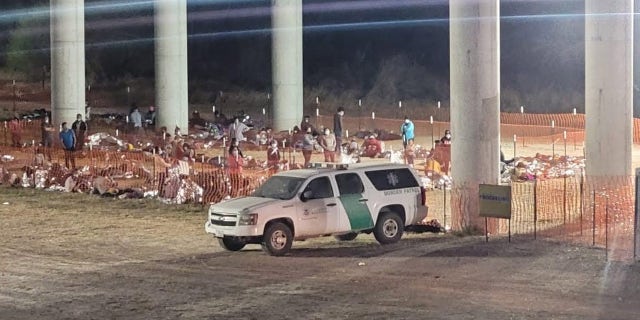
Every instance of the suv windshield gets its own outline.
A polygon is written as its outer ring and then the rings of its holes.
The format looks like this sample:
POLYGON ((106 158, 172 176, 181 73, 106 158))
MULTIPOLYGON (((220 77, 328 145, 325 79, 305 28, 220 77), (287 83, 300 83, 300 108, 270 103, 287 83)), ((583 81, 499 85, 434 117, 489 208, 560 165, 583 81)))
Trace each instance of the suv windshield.
POLYGON ((270 178, 255 191, 251 196, 258 197, 272 198, 276 199, 287 200, 293 198, 305 179, 296 177, 280 176, 274 176, 270 178))

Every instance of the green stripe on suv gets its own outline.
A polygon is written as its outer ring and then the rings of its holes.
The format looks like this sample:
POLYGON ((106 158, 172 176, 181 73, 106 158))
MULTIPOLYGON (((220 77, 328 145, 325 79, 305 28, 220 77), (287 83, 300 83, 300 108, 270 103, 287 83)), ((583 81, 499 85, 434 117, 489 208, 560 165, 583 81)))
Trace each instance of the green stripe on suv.
POLYGON ((346 194, 339 197, 349 219, 352 230, 361 230, 373 228, 374 224, 371 215, 366 202, 359 202, 363 198, 362 194, 346 194))

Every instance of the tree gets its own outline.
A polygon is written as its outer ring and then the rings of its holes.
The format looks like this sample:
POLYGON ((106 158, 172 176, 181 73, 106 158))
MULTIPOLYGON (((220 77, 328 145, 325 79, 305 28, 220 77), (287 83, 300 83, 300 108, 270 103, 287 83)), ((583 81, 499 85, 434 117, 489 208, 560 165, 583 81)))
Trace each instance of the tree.
POLYGON ((50 43, 49 30, 48 26, 49 22, 48 16, 43 15, 33 16, 25 15, 18 23, 16 29, 12 30, 7 50, 7 69, 20 73, 33 80, 41 78, 43 66, 48 66, 50 61, 50 53, 49 49, 50 43))

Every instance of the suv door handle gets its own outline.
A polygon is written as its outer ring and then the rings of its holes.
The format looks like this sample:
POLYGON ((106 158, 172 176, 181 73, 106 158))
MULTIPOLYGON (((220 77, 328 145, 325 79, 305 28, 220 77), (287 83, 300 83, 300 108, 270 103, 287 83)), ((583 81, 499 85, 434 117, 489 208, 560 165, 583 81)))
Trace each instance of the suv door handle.
POLYGON ((325 206, 332 207, 338 205, 335 203, 330 203, 325 206))
POLYGON ((363 199, 365 198, 357 200, 360 202, 365 202, 369 200, 367 199, 363 199))

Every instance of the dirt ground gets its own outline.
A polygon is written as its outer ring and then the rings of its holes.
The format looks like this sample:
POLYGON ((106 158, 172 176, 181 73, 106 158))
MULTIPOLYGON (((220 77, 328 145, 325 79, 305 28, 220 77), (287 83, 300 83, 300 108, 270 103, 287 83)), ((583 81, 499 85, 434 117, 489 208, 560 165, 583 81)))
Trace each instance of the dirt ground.
MULTIPOLYGON (((406 235, 400 243, 382 247, 370 236, 362 235, 352 242, 338 242, 331 237, 296 243, 288 256, 278 258, 267 256, 256 245, 239 252, 224 252, 213 238, 203 231, 207 208, 198 206, 168 206, 154 200, 113 200, 78 194, 66 194, 0 187, 0 319, 636 319, 640 313, 640 266, 606 260, 604 250, 542 240, 493 238, 486 244, 483 237, 462 237, 430 234, 406 235)), ((518 156, 533 156, 537 152, 563 154, 563 144, 529 145, 522 147, 518 142, 515 152, 518 156)), ((508 158, 514 154, 513 144, 506 139, 502 149, 508 158)), ((568 154, 583 155, 581 145, 574 147, 569 141, 568 154)), ((640 146, 634 146, 634 167, 640 166, 640 146)), ((433 208, 431 216, 442 222, 442 209, 433 208)), ((430 137, 418 137, 419 144, 430 145, 430 137)), ((401 146, 397 141, 388 143, 396 150, 401 146)), ((432 193, 429 198, 432 203, 441 196, 432 193)), ((33 106, 18 105, 27 109, 33 106)))
POLYGON ((329 238, 294 243, 294 248, 288 256, 276 258, 265 255, 256 245, 239 252, 223 252, 213 238, 203 231, 207 209, 199 206, 168 206, 152 200, 113 200, 78 194, 65 194, 0 187, 0 319, 635 319, 640 312, 640 266, 606 261, 603 250, 537 240, 514 239, 510 244, 503 238, 495 238, 486 243, 482 237, 424 234, 406 236, 400 243, 382 247, 370 236, 359 236, 356 241, 341 243, 329 238))

